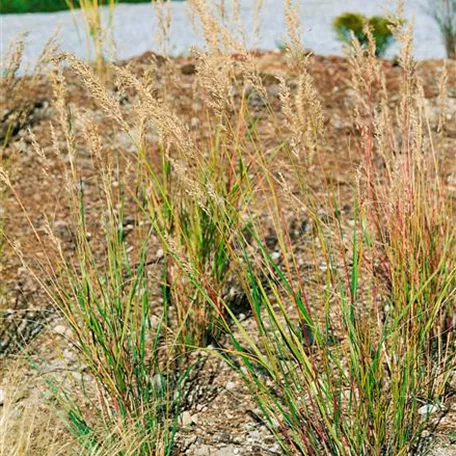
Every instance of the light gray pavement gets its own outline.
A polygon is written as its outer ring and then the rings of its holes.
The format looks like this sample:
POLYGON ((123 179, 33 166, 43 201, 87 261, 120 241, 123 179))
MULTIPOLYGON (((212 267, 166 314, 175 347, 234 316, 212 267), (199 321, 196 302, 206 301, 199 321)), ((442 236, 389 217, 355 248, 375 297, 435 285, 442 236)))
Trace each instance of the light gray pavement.
MULTIPOLYGON (((0 51, 4 57, 9 43, 22 32, 28 32, 26 56, 30 63, 34 61, 53 32, 60 26, 59 36, 62 50, 68 51, 87 58, 88 51, 81 11, 74 13, 69 12, 17 15, 0 15, 1 34, 0 51)), ((342 48, 331 27, 332 20, 343 11, 361 12, 367 15, 382 14, 388 6, 394 11, 394 2, 381 0, 298 0, 300 7, 300 16, 302 23, 302 41, 305 47, 319 54, 342 54, 342 48)), ((116 46, 116 58, 123 59, 138 55, 148 50, 162 52, 156 40, 157 20, 154 8, 151 4, 121 4, 116 7, 114 15, 114 34, 116 46)), ((285 40, 285 25, 282 0, 264 0, 260 23, 260 40, 253 40, 253 6, 256 0, 241 0, 241 16, 248 37, 246 46, 262 49, 275 49, 285 40)), ((422 6, 427 0, 408 0, 405 9, 407 18, 415 18, 415 58, 420 59, 441 58, 446 55, 435 23, 425 12, 422 6)), ((170 53, 176 55, 189 52, 191 46, 202 46, 201 33, 191 25, 188 2, 172 2, 170 6, 172 19, 170 38, 170 53)), ((396 54, 398 49, 392 48, 388 56, 396 54)), ((224 0, 228 7, 233 0, 224 0)))

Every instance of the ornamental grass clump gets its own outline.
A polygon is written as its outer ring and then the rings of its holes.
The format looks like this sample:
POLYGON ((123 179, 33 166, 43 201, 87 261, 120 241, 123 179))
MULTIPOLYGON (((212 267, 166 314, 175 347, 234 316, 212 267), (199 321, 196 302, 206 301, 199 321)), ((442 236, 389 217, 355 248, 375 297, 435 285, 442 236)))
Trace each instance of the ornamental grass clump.
MULTIPOLYGON (((230 65, 218 67, 219 73, 213 79, 212 91, 206 101, 216 121, 208 139, 195 138, 187 126, 166 105, 166 86, 161 87, 162 93, 153 95, 148 84, 153 80, 139 78, 126 68, 112 67, 120 90, 132 90, 138 95, 134 114, 128 123, 123 117, 120 103, 112 97, 86 65, 72 56, 66 57, 73 69, 105 113, 129 139, 137 153, 137 186, 135 197, 140 210, 148 220, 160 242, 161 297, 167 310, 167 324, 174 326, 180 349, 185 352, 188 346, 204 346, 217 340, 225 326, 225 309, 221 301, 230 265, 228 253, 241 223, 241 214, 248 198, 249 188, 245 183, 247 167, 240 153, 242 139, 229 118, 230 101, 225 99, 224 85, 230 82, 230 65), (148 134, 153 127, 158 139, 156 154, 151 155, 148 134), (209 302, 201 291, 201 287, 212 297, 209 302), (188 271, 196 278, 188 280, 188 271)), ((198 65, 214 65, 222 59, 207 61, 202 54, 198 65)), ((201 86, 211 82, 201 78, 201 86)))
MULTIPOLYGON (((437 156, 423 103, 423 95, 411 55, 411 29, 400 33, 400 20, 392 29, 403 44, 400 60, 402 75, 401 98, 397 112, 390 111, 384 76, 378 63, 374 35, 366 28, 367 48, 355 39, 351 61, 353 86, 358 95, 353 119, 360 133, 358 146, 362 153, 352 219, 346 220, 331 188, 327 187, 328 200, 316 199, 306 179, 307 164, 295 149, 296 140, 289 142, 289 165, 300 190, 290 190, 289 179, 281 178, 264 154, 258 153, 264 180, 254 196, 267 198, 279 246, 281 262, 269 252, 261 236, 262 228, 251 215, 250 233, 260 254, 252 259, 247 237, 232 257, 254 315, 256 332, 249 331, 232 315, 235 325, 230 335, 233 348, 222 355, 237 372, 251 392, 262 412, 262 418, 288 455, 399 455, 417 451, 425 424, 418 410, 427 403, 438 407, 445 396, 454 365, 455 345, 453 322, 456 284, 456 242, 451 203, 442 186, 437 156), (291 201, 297 211, 308 213, 316 238, 309 240, 310 264, 303 274, 291 242, 292 234, 283 224, 285 206, 291 201), (318 210, 322 205, 331 215, 322 220, 318 210)), ((308 89, 300 106, 307 107, 305 122, 311 125, 320 125, 316 94, 308 89)), ((306 142, 303 150, 317 150, 313 164, 318 167, 318 145, 306 142)), ((290 97, 283 96, 283 111, 288 113, 290 97)), ((294 56, 301 53, 292 44, 288 47, 294 56)))
MULTIPOLYGON (((93 390, 50 382, 49 386, 80 448, 88 454, 172 455, 184 381, 191 374, 193 349, 223 357, 257 404, 257 412, 286 455, 389 456, 417 454, 428 419, 421 410, 438 409, 445 403, 455 359, 456 239, 453 208, 441 176, 441 163, 445 153, 445 86, 449 76, 442 66, 437 131, 431 129, 422 86, 412 56, 412 32, 401 19, 388 21, 387 29, 402 45, 398 63, 399 97, 388 92, 384 67, 378 59, 385 46, 375 36, 375 24, 360 23, 362 35, 353 37, 348 61, 352 95, 345 105, 353 126, 347 146, 352 157, 350 181, 344 188, 333 180, 327 161, 331 144, 326 109, 312 75, 311 58, 300 43, 299 13, 291 0, 284 0, 289 39, 286 48, 291 77, 274 76, 274 91, 266 89, 254 60, 205 0, 190 0, 208 46, 195 52, 194 78, 181 98, 191 94, 192 113, 175 106, 173 90, 187 76, 176 70, 171 59, 152 58, 148 64, 110 66, 111 86, 83 61, 68 55, 57 57, 54 78, 56 123, 51 126, 53 152, 59 156, 74 240, 74 248, 66 250, 48 222, 45 235, 34 232, 42 251, 38 268, 26 264, 72 329, 71 344, 84 373, 96 381, 93 390), (108 127, 112 141, 103 140, 89 111, 85 112, 66 102, 65 76, 83 87, 108 127), (228 288, 234 282, 244 309, 235 309, 228 288), (78 153, 88 149, 91 166, 84 168, 78 153), (289 224, 290 212, 301 222, 298 231, 289 224)), ((31 143, 44 164, 47 156, 32 134, 31 143)), ((6 173, 2 170, 0 178, 14 192, 6 173)), ((164 36, 169 29, 165 14, 162 23, 164 36)))
POLYGON ((163 257, 162 276, 162 298, 170 310, 170 316, 174 322, 182 350, 186 351, 188 346, 204 346, 217 340, 225 325, 225 310, 222 304, 223 287, 230 267, 228 252, 240 223, 240 214, 246 201, 244 182, 246 173, 245 165, 239 153, 239 146, 228 141, 227 136, 231 134, 220 125, 216 126, 209 140, 196 142, 181 121, 150 96, 144 84, 125 71, 120 76, 128 83, 133 84, 140 95, 141 111, 145 117, 140 121, 153 123, 159 134, 159 159, 153 162, 145 153, 145 144, 138 144, 141 184, 138 189, 138 201, 160 239, 163 257), (207 301, 206 293, 212 297, 207 301), (193 277, 189 281, 188 274, 193 277))
MULTIPOLYGON (((140 211, 128 204, 127 175, 120 172, 121 157, 107 154, 98 131, 87 115, 67 105, 66 82, 60 63, 65 59, 61 57, 54 60, 56 66, 53 79, 57 124, 51 125, 52 152, 57 157, 63 182, 61 195, 69 211, 68 228, 72 235, 73 248, 67 250, 56 233, 50 216, 46 214, 44 233, 37 230, 3 168, 0 177, 24 210, 36 242, 36 263, 30 264, 18 246, 8 239, 27 270, 39 283, 54 307, 63 317, 71 332, 67 341, 77 360, 77 369, 90 386, 77 387, 72 376, 62 378, 45 374, 49 397, 74 438, 71 442, 72 449, 77 448, 85 454, 171 455, 183 384, 192 367, 177 362, 176 335, 167 324, 168 304, 154 307, 151 294, 153 287, 151 265, 157 261, 150 248, 151 228, 139 222, 140 211), (88 207, 85 194, 84 173, 80 160, 81 141, 90 153, 92 167, 97 170, 93 179, 99 193, 98 205, 88 207), (128 209, 129 215, 142 226, 130 237, 125 213, 128 209), (91 230, 95 231, 100 250, 95 251, 91 230), (64 138, 64 147, 58 138, 64 138)), ((117 121, 122 121, 113 99, 95 73, 86 65, 74 58, 72 63, 76 72, 85 77, 85 82, 117 121)), ((48 165, 48 153, 38 143, 33 133, 29 132, 33 148, 43 165, 43 179, 52 179, 48 165)))

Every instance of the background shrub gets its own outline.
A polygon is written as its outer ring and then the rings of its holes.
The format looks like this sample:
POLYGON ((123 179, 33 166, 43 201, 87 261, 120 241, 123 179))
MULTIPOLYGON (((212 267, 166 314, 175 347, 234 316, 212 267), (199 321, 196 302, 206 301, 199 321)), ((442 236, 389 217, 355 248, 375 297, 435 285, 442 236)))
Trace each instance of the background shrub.
POLYGON ((364 28, 366 24, 371 28, 376 47, 376 56, 383 56, 386 52, 393 40, 393 35, 390 29, 390 23, 386 18, 379 16, 374 16, 370 18, 358 13, 343 13, 334 20, 333 25, 338 37, 342 42, 351 43, 353 33, 356 38, 364 48, 368 43, 368 38, 364 28))

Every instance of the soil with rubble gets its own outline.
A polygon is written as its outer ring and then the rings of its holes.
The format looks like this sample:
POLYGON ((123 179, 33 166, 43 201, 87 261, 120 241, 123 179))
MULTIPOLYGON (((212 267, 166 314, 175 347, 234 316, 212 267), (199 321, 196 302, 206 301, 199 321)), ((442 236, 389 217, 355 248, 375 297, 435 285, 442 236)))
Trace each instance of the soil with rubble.
MULTIPOLYGON (((31 227, 11 192, 4 191, 0 206, 4 227, 8 240, 3 247, 0 282, 0 419, 11 389, 18 424, 32 409, 38 420, 56 431, 56 439, 66 431, 58 425, 52 409, 43 396, 45 389, 43 374, 64 372, 78 382, 90 377, 78 365, 70 344, 71 331, 14 252, 10 242, 20 246, 26 261, 36 261, 36 241, 31 227)), ((68 222, 68 208, 61 195, 63 182, 62 169, 57 159, 48 163, 48 178, 42 178, 41 165, 26 129, 31 129, 40 145, 52 150, 50 122, 56 117, 50 80, 44 76, 25 86, 27 90, 11 99, 3 93, 0 114, 0 136, 4 141, 8 124, 11 137, 2 152, 2 161, 7 164, 13 185, 38 232, 45 233, 46 214, 66 249, 73 249, 75 240, 68 222), (18 110, 22 112, 11 129, 11 121, 18 110)), ((241 383, 224 363, 209 356, 202 367, 186 405, 179 418, 180 426, 177 439, 177 454, 200 456, 260 455, 265 456, 282 454, 277 443, 258 418, 260 413, 241 383)), ((317 193, 324 179, 336 185, 344 203, 341 211, 350 219, 353 175, 360 158, 352 144, 356 133, 350 113, 355 103, 354 92, 351 86, 348 63, 344 58, 312 56, 308 64, 326 115, 327 142, 322 159, 326 172, 324 177, 310 167, 308 171, 317 193)), ((173 76, 167 96, 178 114, 189 126, 190 130, 204 130, 204 111, 201 100, 194 98, 195 67, 191 57, 174 59, 169 65, 149 53, 119 65, 128 65, 137 73, 145 72, 152 59, 159 63, 157 72, 167 78, 172 67, 173 76)), ((75 77, 68 72, 68 102, 74 108, 84 110, 102 133, 107 151, 121 148, 126 154, 133 146, 123 134, 116 132, 110 122, 75 77)), ((456 61, 446 63, 449 75, 447 98, 447 122, 443 136, 446 150, 450 152, 445 159, 445 182, 456 204, 456 61)), ((436 425, 429 437, 435 441, 431 455, 456 456, 456 402, 453 389, 441 411, 436 412, 432 420, 436 425)), ((296 77, 286 65, 284 55, 276 52, 254 54, 275 113, 280 119, 277 76, 283 76, 291 86, 296 77)), ((439 116, 438 85, 443 61, 423 61, 418 64, 418 72, 425 90, 426 105, 429 110, 432 130, 436 130, 439 116)), ((97 215, 99 191, 92 178, 94 172, 92 158, 81 146, 77 161, 83 171, 87 212, 93 216, 89 227, 96 234, 99 221, 97 215)), ((303 269, 307 266, 305 242, 313 242, 305 219, 300 219, 290 210, 289 224, 296 232, 295 241, 303 269)), ((401 70, 390 61, 383 61, 391 103, 397 102, 401 70)), ((276 133, 265 123, 260 128, 260 137, 266 148, 273 148, 277 142, 276 133)), ((267 118, 266 107, 261 98, 253 93, 248 102, 258 119, 267 118)), ((38 433, 30 454, 39 455, 44 449, 38 433)), ((126 114, 132 107, 133 101, 127 97, 121 102, 126 114)), ((270 236, 268 245, 273 253, 276 243, 270 236)), ((247 309, 242 317, 248 326, 249 315, 247 309)), ((150 143, 156 145, 159 139, 150 137, 150 143)))

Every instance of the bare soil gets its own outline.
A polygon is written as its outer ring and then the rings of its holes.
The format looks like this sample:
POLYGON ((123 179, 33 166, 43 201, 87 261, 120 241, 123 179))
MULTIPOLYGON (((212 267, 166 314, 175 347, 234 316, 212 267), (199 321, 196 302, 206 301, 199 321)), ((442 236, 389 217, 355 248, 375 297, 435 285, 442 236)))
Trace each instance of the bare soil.
MULTIPOLYGON (((17 421, 23 420, 26 407, 31 405, 41 420, 50 420, 61 435, 66 433, 53 421, 51 408, 40 393, 46 390, 42 373, 72 372, 75 381, 80 382, 86 374, 78 368, 74 353, 66 340, 70 333, 64 321, 14 252, 10 242, 20 246, 26 260, 33 263, 39 250, 31 227, 13 194, 6 192, 3 197, 4 230, 8 238, 2 253, 0 307, 0 389, 7 390, 14 372, 18 410, 17 421)), ((200 456, 260 455, 265 456, 282 454, 265 427, 257 420, 259 412, 233 372, 219 360, 209 356, 198 377, 186 410, 182 412, 177 454, 200 456)), ((32 130, 40 144, 49 150, 53 149, 50 122, 56 123, 51 82, 44 75, 13 101, 4 93, 0 115, 3 125, 8 121, 8 114, 27 104, 26 114, 16 122, 13 137, 1 154, 10 171, 13 184, 38 232, 43 235, 47 216, 67 250, 73 249, 75 240, 68 223, 69 209, 62 194, 63 179, 60 159, 50 157, 47 179, 42 177, 42 163, 36 155, 27 133, 28 128, 32 130)), ((316 191, 323 190, 323 180, 331 182, 339 191, 345 216, 350 218, 352 210, 354 176, 361 157, 354 144, 357 133, 350 113, 355 102, 350 80, 348 62, 342 57, 312 56, 309 67, 324 108, 328 141, 322 157, 326 173, 323 177, 310 167, 308 172, 316 191)), ((195 98, 193 88, 195 80, 194 63, 191 58, 180 58, 159 66, 157 77, 165 79, 173 71, 175 83, 169 85, 168 98, 181 118, 193 129, 204 131, 204 110, 200 100, 195 98)), ((104 138, 106 152, 121 149, 124 157, 131 153, 133 145, 117 131, 77 80, 69 71, 68 103, 74 109, 84 110, 93 121, 104 138)), ((456 62, 447 62, 449 76, 447 125, 443 135, 446 150, 450 152, 445 159, 444 180, 456 204, 456 62)), ((297 76, 286 66, 284 54, 257 52, 255 56, 276 115, 280 119, 277 76, 283 76, 291 85, 297 76)), ((445 405, 445 412, 437 413, 434 420, 438 426, 430 434, 436 443, 432 455, 456 456, 456 406, 455 389, 445 405)), ((97 209, 101 195, 93 177, 97 171, 88 152, 81 146, 77 163, 83 170, 87 211, 91 216, 90 226, 95 234, 100 228, 97 209)), ((439 109, 437 97, 442 61, 422 61, 417 70, 423 83, 433 131, 437 128, 439 109)), ((272 149, 281 139, 266 121, 265 107, 259 97, 251 96, 250 103, 260 122, 260 136, 265 148, 272 149)), ((388 89, 393 104, 397 101, 401 69, 389 61, 381 63, 386 72, 388 89)), ((154 55, 148 53, 119 65, 129 65, 138 75, 145 71, 154 55)), ((290 210, 289 225, 299 226, 303 222, 290 210)), ((132 106, 132 100, 125 99, 123 106, 127 115, 132 106)), ((33 455, 43 451, 37 435, 33 455)), ((307 263, 306 248, 297 250, 302 257, 302 264, 307 263)), ((100 245, 99 254, 104 255, 100 245)))

